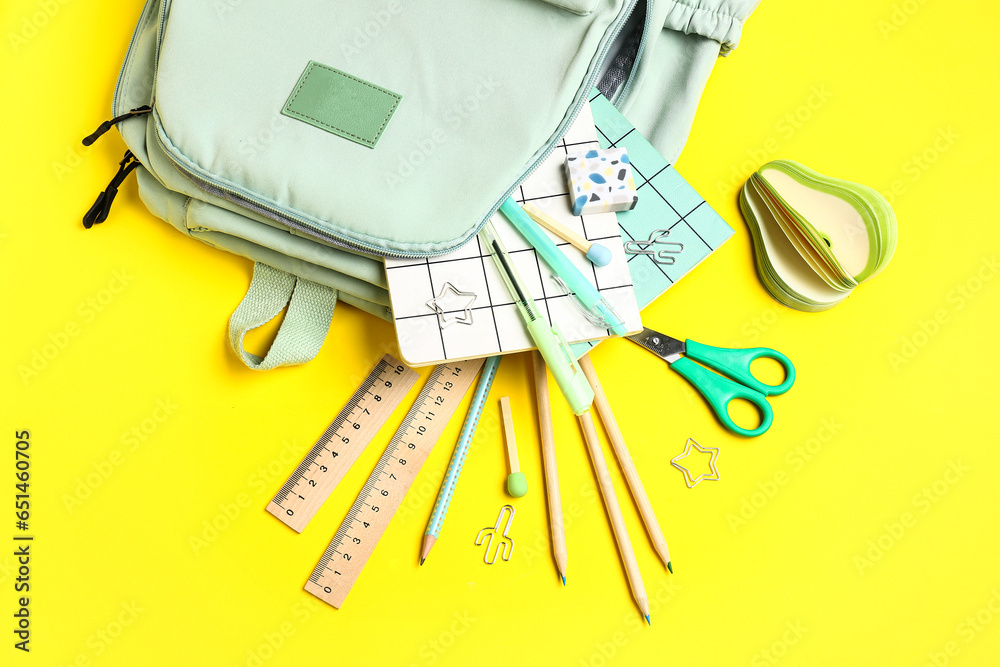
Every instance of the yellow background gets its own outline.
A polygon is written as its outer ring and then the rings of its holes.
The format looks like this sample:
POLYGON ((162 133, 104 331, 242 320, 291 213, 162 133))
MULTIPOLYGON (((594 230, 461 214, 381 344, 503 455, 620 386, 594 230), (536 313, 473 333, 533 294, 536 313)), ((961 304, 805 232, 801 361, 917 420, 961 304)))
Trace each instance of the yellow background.
POLYGON ((453 420, 342 610, 336 612, 301 589, 392 431, 386 427, 304 533, 296 536, 262 508, 395 336, 390 325, 342 306, 321 354, 307 366, 254 375, 242 367, 224 341, 226 321, 250 279, 251 263, 188 240, 146 212, 130 178, 106 224, 85 232, 79 218, 110 178, 125 147, 114 131, 88 151, 78 141, 106 117, 117 72, 140 5, 77 0, 6 0, 0 10, 3 184, 0 248, 3 366, 0 453, 0 663, 46 665, 558 664, 787 665, 996 665, 1000 654, 1000 570, 996 328, 1000 309, 997 255, 998 57, 990 35, 1000 16, 992 2, 850 1, 833 4, 765 0, 745 27, 743 44, 713 72, 678 169, 737 231, 729 243, 643 314, 648 325, 711 344, 772 346, 792 357, 799 375, 790 393, 773 399, 776 421, 766 436, 746 441, 723 431, 687 383, 628 342, 606 342, 592 353, 670 544, 676 575, 658 564, 630 502, 623 506, 652 606, 652 627, 640 627, 576 425, 560 400, 554 414, 569 548, 568 587, 559 585, 549 552, 529 357, 504 359, 492 396, 512 396, 521 458, 531 489, 516 505, 514 559, 488 568, 472 539, 506 501, 497 409, 487 411, 440 541, 423 569, 417 567, 418 544, 461 420, 453 420), (736 189, 760 163, 780 156, 889 192, 899 220, 899 248, 887 270, 829 313, 790 311, 770 299, 755 276, 749 236, 736 208, 736 189), (13 432, 30 428, 32 448, 32 652, 13 650, 13 432), (720 450, 721 479, 688 490, 669 462, 689 436, 720 450), (35 376, 19 374, 38 350, 64 342, 35 376))

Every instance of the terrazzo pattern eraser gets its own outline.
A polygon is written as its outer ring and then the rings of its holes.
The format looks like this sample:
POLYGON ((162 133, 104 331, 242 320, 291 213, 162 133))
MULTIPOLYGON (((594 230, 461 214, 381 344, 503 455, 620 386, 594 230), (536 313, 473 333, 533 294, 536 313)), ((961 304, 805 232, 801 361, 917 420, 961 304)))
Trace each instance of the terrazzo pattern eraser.
POLYGON ((573 214, 578 216, 590 214, 632 210, 635 206, 638 199, 634 180, 626 149, 625 148, 593 149, 585 152, 569 154, 566 159, 566 169, 573 206, 573 214))

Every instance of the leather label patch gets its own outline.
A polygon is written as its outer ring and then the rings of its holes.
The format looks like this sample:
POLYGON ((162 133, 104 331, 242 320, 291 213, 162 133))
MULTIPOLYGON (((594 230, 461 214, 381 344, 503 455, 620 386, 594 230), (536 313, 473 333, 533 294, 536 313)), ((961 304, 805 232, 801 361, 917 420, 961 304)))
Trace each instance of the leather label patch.
POLYGON ((401 95, 336 69, 314 61, 310 61, 282 110, 282 114, 299 120, 326 131, 370 148, 375 146, 401 100, 401 95))

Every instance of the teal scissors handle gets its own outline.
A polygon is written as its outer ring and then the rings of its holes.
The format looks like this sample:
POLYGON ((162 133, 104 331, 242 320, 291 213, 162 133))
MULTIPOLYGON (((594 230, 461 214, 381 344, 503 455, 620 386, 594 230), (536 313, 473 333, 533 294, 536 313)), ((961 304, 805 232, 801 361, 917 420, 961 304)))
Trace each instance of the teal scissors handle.
POLYGON ((685 343, 685 355, 700 362, 721 373, 766 396, 780 395, 788 391, 795 381, 795 369, 788 357, 774 349, 761 347, 741 349, 720 348, 702 344, 688 339, 685 343), (758 358, 769 358, 781 364, 785 372, 785 380, 776 385, 769 385, 754 377, 750 368, 751 363, 758 358))
POLYGON ((702 394, 724 426, 734 433, 748 437, 759 436, 768 430, 773 420, 773 412, 764 394, 715 373, 684 357, 682 357, 669 366, 681 375, 702 394), (745 399, 754 405, 760 413, 761 423, 754 429, 746 429, 736 424, 728 414, 728 404, 735 399, 745 399))
POLYGON ((672 363, 670 367, 687 379, 705 398, 723 424, 734 433, 749 437, 759 436, 768 430, 773 420, 773 412, 765 396, 784 394, 795 381, 795 370, 791 362, 784 354, 769 348, 732 349, 709 346, 688 339, 685 343, 685 356, 672 363), (744 399, 755 405, 760 414, 761 422, 755 429, 745 429, 736 424, 728 414, 728 405, 734 399, 744 399), (777 385, 770 385, 760 381, 751 374, 750 365, 754 360, 762 357, 773 359, 782 365, 785 371, 785 379, 777 385), (696 360, 732 379, 711 372, 689 360, 696 360))

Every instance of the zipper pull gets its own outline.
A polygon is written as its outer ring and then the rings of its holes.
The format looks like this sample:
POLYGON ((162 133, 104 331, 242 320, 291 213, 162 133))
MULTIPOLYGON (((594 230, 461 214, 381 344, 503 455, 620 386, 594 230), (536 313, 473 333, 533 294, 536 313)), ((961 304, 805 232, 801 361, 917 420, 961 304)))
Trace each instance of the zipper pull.
POLYGON ((84 146, 90 146, 100 137, 112 128, 113 126, 122 121, 133 117, 150 113, 153 108, 149 105, 143 105, 143 106, 133 109, 126 113, 103 122, 94 132, 83 139, 82 142, 84 146))
POLYGON ((102 223, 106 219, 119 188, 127 176, 141 164, 129 149, 119 164, 119 169, 105 190, 100 193, 95 202, 83 217, 83 226, 88 229, 95 224, 102 223))

